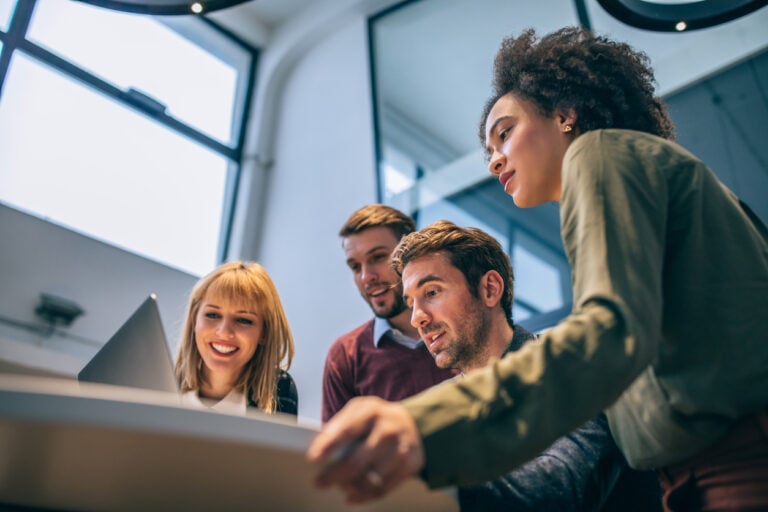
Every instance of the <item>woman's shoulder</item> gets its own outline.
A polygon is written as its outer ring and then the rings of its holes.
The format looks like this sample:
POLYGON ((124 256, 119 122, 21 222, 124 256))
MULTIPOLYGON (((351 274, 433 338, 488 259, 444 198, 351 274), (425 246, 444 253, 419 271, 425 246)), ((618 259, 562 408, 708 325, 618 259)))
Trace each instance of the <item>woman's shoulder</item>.
POLYGON ((283 381, 294 382, 293 378, 287 370, 280 368, 278 370, 278 384, 283 381))
POLYGON ((672 143, 668 140, 650 133, 626 129, 610 128, 587 131, 576 138, 571 146, 577 150, 597 146, 615 146, 624 148, 633 146, 637 144, 644 145, 666 145, 672 143))
POLYGON ((691 153, 673 141, 650 133, 626 129, 610 128, 588 131, 576 138, 567 151, 573 156, 581 153, 581 156, 600 155, 613 152, 624 154, 631 153, 654 154, 660 151, 666 152, 677 153, 686 158, 695 158, 691 153))
POLYGON ((623 129, 601 129, 587 132, 576 138, 568 149, 563 162, 564 180, 570 181, 592 175, 596 179, 619 180, 644 174, 663 174, 665 169, 701 164, 699 159, 685 149, 674 142, 649 133, 623 129))
POLYGON ((277 412, 296 415, 298 411, 298 391, 294 380, 287 370, 279 369, 278 373, 277 390, 277 412))
MULTIPOLYGON (((295 416, 298 412, 298 393, 295 381, 288 371, 278 368, 277 371, 277 377, 275 399, 277 404, 276 408, 276 412, 290 414, 295 416)), ((249 407, 260 408, 254 400, 252 396, 248 401, 249 407)))

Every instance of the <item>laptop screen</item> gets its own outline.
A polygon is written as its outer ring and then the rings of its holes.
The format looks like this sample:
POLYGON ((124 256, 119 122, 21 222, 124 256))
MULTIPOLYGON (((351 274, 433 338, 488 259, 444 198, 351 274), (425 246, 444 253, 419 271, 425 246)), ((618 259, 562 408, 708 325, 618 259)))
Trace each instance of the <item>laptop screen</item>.
POLYGON ((178 393, 178 389, 173 369, 173 364, 157 305, 157 297, 153 294, 148 297, 77 375, 79 381, 123 386, 178 393))

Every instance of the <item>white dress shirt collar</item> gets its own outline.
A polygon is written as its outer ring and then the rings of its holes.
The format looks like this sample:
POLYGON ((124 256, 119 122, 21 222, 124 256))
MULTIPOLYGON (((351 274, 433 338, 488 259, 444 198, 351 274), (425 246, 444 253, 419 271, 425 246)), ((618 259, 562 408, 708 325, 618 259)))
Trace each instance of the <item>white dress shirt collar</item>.
POLYGON ((373 336, 374 345, 378 348, 382 338, 389 333, 392 340, 402 345, 412 349, 416 348, 423 343, 421 339, 413 339, 405 335, 397 329, 392 327, 386 319, 378 317, 374 317, 373 336))

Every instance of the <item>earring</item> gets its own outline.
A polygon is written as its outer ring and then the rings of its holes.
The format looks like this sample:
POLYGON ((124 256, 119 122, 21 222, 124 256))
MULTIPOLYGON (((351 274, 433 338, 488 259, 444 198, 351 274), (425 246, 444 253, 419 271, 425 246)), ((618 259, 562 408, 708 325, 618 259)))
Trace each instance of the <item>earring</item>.
POLYGON ((563 132, 571 132, 573 128, 572 125, 568 124, 566 124, 563 128, 563 132))

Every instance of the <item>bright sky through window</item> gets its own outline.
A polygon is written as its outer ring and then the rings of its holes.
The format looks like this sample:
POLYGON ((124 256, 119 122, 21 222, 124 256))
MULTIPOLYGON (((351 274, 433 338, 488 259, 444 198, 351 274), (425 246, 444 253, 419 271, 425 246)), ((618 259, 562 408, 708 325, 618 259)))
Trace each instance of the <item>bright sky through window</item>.
MULTIPOLYGON (((216 266, 229 160, 222 156, 23 54, 15 51, 0 98, 0 201, 161 263, 199 276, 216 266)), ((229 142, 237 71, 148 17, 107 11, 75 2, 39 1, 28 38, 122 89, 135 86, 166 105, 171 115, 224 142, 229 142)))

